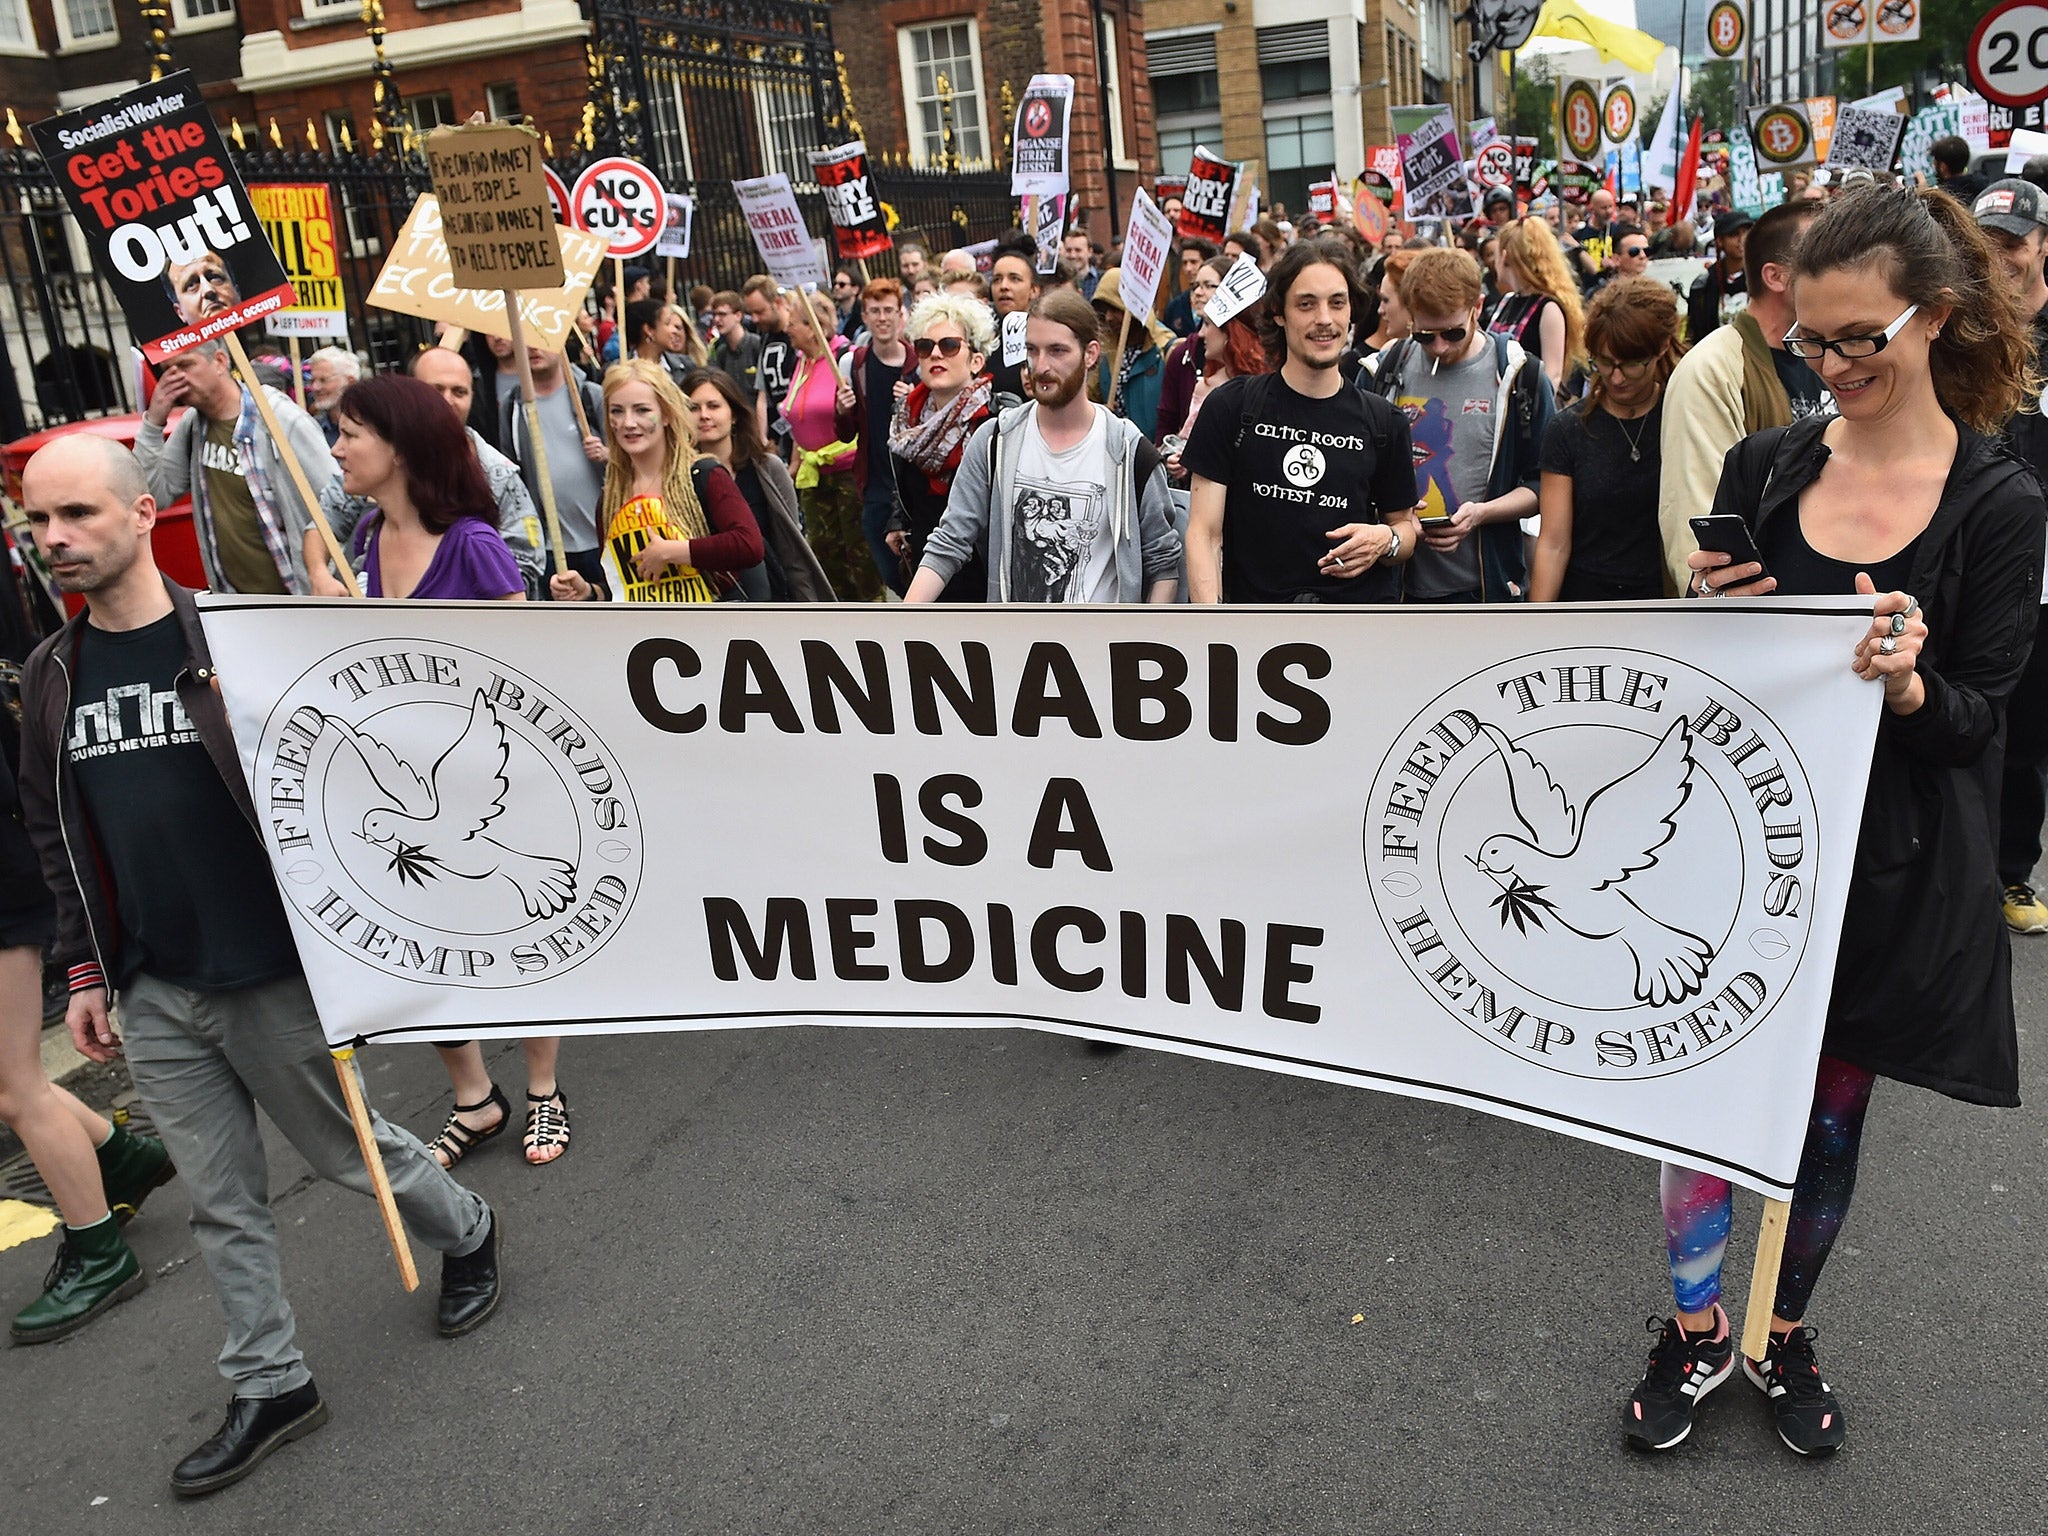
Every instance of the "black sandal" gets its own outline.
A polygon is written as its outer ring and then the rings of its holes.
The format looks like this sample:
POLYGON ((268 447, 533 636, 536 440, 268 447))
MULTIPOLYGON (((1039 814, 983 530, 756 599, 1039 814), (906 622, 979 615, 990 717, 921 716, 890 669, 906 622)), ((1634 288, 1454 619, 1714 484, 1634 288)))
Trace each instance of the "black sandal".
POLYGON ((510 1124, 510 1104, 495 1081, 486 1099, 470 1105, 456 1104, 441 1132, 429 1147, 445 1169, 452 1169, 477 1147, 503 1133, 510 1124), (487 1129, 477 1130, 458 1119, 461 1114, 477 1112, 495 1105, 501 1109, 501 1120, 487 1129))
POLYGON ((558 1086, 547 1096, 526 1095, 528 1106, 523 1142, 526 1160, 532 1166, 546 1166, 564 1154, 570 1142, 566 1095, 558 1086), (550 1157, 535 1157, 536 1153, 549 1148, 559 1148, 550 1157))

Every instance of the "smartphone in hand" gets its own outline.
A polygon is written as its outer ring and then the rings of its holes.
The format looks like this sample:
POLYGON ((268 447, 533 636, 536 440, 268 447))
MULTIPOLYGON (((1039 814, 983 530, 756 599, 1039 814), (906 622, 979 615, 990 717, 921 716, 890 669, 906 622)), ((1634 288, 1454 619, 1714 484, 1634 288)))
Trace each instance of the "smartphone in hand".
POLYGON ((1746 521, 1738 515, 1724 514, 1690 518, 1689 523, 1699 547, 1703 550, 1728 554, 1733 565, 1756 564, 1760 572, 1751 580, 1761 580, 1770 575, 1746 521))

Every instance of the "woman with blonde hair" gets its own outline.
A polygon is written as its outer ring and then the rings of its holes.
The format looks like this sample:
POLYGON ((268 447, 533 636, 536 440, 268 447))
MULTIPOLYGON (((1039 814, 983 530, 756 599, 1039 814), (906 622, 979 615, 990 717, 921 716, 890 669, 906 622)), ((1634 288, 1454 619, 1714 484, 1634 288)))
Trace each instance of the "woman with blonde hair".
MULTIPOLYGON (((944 517, 953 480, 969 438, 992 413, 992 383, 983 370, 997 343, 992 317, 987 306, 963 294, 948 291, 924 300, 912 311, 905 334, 917 356, 919 381, 896 405, 889 436, 896 500, 887 540, 913 573, 921 564, 927 540, 944 517)), ((941 601, 985 601, 988 593, 985 563, 976 554, 949 581, 941 601)))
POLYGON ((857 445, 838 436, 838 414, 853 411, 856 401, 850 378, 842 373, 835 355, 848 349, 836 332, 831 301, 825 296, 784 289, 780 300, 785 330, 798 356, 781 409, 797 453, 792 471, 803 511, 806 534, 833 588, 843 597, 864 601, 880 601, 884 586, 862 529, 860 493, 853 480, 857 445))
POLYGON ((1524 217, 1502 227, 1497 234, 1496 277, 1503 296, 1487 327, 1491 333, 1510 337, 1541 362, 1554 390, 1560 389, 1567 374, 1584 362, 1584 314, 1578 289, 1553 231, 1541 218, 1524 217))
MULTIPOLYGON (((618 600, 645 602, 711 602, 742 591, 741 575, 764 560, 761 532, 730 473, 711 456, 698 453, 689 405, 663 366, 635 356, 607 371, 603 389, 610 448, 599 512, 606 576, 618 600)), ((574 570, 552 577, 552 594, 561 601, 588 601, 600 595, 574 570)))

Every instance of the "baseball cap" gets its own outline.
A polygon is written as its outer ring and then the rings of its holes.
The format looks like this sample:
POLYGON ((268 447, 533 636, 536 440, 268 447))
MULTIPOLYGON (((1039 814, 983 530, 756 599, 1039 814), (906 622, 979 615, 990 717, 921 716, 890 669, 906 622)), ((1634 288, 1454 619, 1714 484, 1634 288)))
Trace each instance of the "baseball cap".
POLYGON ((1735 235, 1744 233, 1754 225, 1755 221, 1752 216, 1739 210, 1720 214, 1715 217, 1713 225, 1713 235, 1716 240, 1724 240, 1735 235))
POLYGON ((2048 199, 2040 188, 2023 179, 2010 177, 1994 182, 1981 192, 1973 205, 1973 212, 1980 225, 2022 238, 2030 232, 2048 225, 2048 199))

